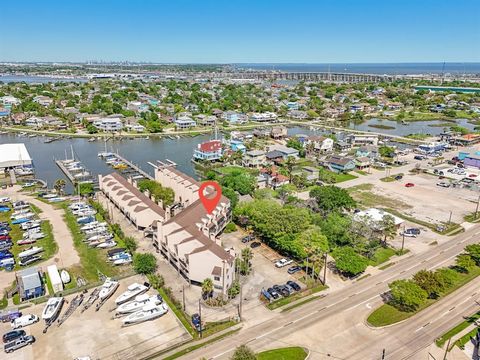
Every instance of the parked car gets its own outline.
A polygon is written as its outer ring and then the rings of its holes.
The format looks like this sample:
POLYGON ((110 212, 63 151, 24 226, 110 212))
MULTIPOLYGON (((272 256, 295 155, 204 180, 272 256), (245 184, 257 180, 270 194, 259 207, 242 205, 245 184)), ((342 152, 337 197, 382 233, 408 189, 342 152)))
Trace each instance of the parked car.
POLYGON ((400 180, 404 177, 401 175, 397 175, 397 177, 396 175, 394 179, 396 180, 400 180))
POLYGON ((414 187, 416 185, 413 183, 407 183, 406 182, 405 187, 410 188, 410 187, 414 187))
POLYGON ((275 300, 279 298, 279 294, 272 288, 268 288, 267 291, 275 300))
POLYGON ((435 185, 442 187, 448 188, 450 187, 450 183, 444 182, 439 182, 435 185))
POLYGON ((17 339, 4 345, 4 350, 6 353, 10 353, 19 349, 23 347, 34 343, 35 341, 35 337, 30 335, 26 336, 24 336, 17 339))
POLYGON ((197 331, 199 332, 204 329, 203 328, 201 322, 201 318, 199 314, 197 313, 196 313, 192 315, 191 319, 192 323, 197 331))
POLYGON ((252 242, 250 245, 251 248, 256 248, 261 246, 261 243, 259 242, 252 242))
POLYGON ((10 342, 18 338, 22 337, 26 335, 26 332, 23 330, 13 330, 8 332, 3 335, 3 342, 6 343, 10 342))
POLYGON ((286 266, 294 262, 292 261, 294 260, 283 258, 275 262, 275 266, 279 268, 286 266))
POLYGON ((301 271, 301 267, 296 265, 295 266, 291 266, 287 271, 289 274, 293 274, 299 271, 301 271))
POLYGON ((22 316, 16 319, 11 322, 11 325, 13 329, 18 329, 35 323, 39 321, 39 317, 35 315, 31 314, 30 314, 22 316))
POLYGON ((242 238, 241 241, 242 243, 246 243, 254 239, 255 237, 255 236, 251 234, 252 235, 248 235, 242 238))
POLYGON ((296 282, 289 280, 288 282, 287 280, 287 285, 291 286, 295 291, 300 291, 301 289, 301 288, 296 282))
POLYGON ((417 235, 418 235, 422 232, 421 231, 419 228, 409 228, 404 231, 407 233, 411 233, 417 235))
POLYGON ((425 156, 421 155, 415 155, 414 158, 414 160, 425 160, 426 158, 425 156))

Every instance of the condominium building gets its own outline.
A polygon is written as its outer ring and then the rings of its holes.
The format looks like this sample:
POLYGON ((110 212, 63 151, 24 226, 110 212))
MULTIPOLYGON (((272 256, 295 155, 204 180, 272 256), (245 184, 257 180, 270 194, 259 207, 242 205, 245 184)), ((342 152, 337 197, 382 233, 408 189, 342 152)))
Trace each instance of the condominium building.
POLYGON ((181 276, 194 285, 199 285, 207 278, 212 279, 215 291, 225 294, 234 281, 235 267, 235 254, 233 249, 223 249, 218 237, 232 217, 229 199, 222 196, 217 206, 212 213, 208 214, 199 199, 199 193, 200 183, 176 169, 176 164, 171 162, 163 163, 158 161, 158 165, 153 164, 155 172, 155 178, 162 186, 171 188, 175 193, 174 205, 164 207, 161 203, 157 203, 137 188, 135 182, 124 178, 116 173, 105 176, 99 176, 100 189, 110 201, 115 206, 139 229, 144 230, 144 235, 152 238, 153 245, 158 255, 164 257, 181 276))

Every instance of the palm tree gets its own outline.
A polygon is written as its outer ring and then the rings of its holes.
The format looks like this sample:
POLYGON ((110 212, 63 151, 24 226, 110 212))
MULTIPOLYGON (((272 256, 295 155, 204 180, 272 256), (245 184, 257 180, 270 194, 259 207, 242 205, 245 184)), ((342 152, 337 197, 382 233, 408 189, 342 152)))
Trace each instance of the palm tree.
POLYGON ((292 156, 288 156, 284 164, 285 166, 285 168, 288 174, 290 184, 291 182, 292 184, 292 177, 293 177, 292 173, 296 162, 294 157, 292 156))
POLYGON ((57 193, 59 194, 63 194, 65 186, 66 186, 66 181, 63 179, 57 179, 54 184, 54 187, 57 193))
POLYGON ((211 278, 206 278, 202 283, 202 293, 207 295, 210 296, 213 291, 213 282, 211 278))

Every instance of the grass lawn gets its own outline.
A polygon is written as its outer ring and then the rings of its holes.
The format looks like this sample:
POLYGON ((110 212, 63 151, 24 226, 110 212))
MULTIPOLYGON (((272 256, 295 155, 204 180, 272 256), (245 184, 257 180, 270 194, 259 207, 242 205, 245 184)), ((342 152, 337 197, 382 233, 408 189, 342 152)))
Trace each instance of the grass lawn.
POLYGON ((340 183, 345 181, 352 180, 357 178, 358 177, 354 175, 349 173, 339 173, 341 174, 336 174, 336 179, 335 183, 340 183))
POLYGON ((393 249, 388 247, 387 248, 381 247, 380 246, 375 252, 373 256, 370 260, 370 265, 373 266, 377 266, 387 261, 394 255, 396 255, 397 251, 393 249))
POLYGON ((415 311, 407 312, 402 311, 389 304, 384 304, 372 312, 367 319, 369 324, 375 327, 379 327, 393 324, 409 318, 449 294, 458 289, 475 278, 480 274, 480 267, 476 267, 467 274, 458 273, 458 279, 454 285, 442 294, 442 296, 438 299, 429 299, 415 311))
POLYGON ((271 350, 265 351, 257 354, 257 359, 260 360, 302 360, 306 358, 308 354, 303 348, 299 347, 285 347, 287 348, 282 348, 271 350))
POLYGON ((354 172, 359 174, 362 175, 367 175, 369 174, 365 171, 361 170, 354 170, 354 172))
POLYGON ((120 267, 115 267, 107 262, 106 255, 107 250, 102 250, 88 247, 86 243, 83 242, 84 238, 84 234, 81 232, 80 227, 77 223, 76 218, 68 209, 66 204, 64 204, 65 215, 64 216, 66 223, 69 228, 73 238, 75 247, 78 253, 82 267, 81 273, 80 275, 90 282, 94 282, 98 280, 98 271, 109 277, 119 275, 120 273, 120 267))
MULTIPOLYGON (((407 210, 413 207, 402 201, 393 199, 385 196, 376 194, 372 191, 374 187, 372 184, 362 184, 348 189, 351 195, 356 201, 362 205, 367 208, 376 207, 389 208, 393 208, 403 210, 407 210)), ((389 211, 388 209, 385 210, 389 211)))
POLYGON ((463 349, 465 344, 468 343, 471 339, 475 337, 478 331, 478 327, 477 327, 456 341, 454 345, 456 345, 463 349))
POLYGON ((480 311, 476 313, 468 317, 468 318, 451 329, 438 338, 435 342, 436 342, 437 346, 442 347, 450 338, 459 333, 465 329, 477 320, 480 319, 480 311))

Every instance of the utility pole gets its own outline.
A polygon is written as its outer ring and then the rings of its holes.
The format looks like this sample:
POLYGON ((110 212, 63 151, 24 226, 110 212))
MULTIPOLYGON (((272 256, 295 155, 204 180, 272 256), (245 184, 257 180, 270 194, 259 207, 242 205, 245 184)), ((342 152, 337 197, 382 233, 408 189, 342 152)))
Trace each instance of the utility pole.
POLYGON ((239 316, 241 322, 242 314, 243 297, 242 294, 242 286, 240 283, 240 294, 239 292, 240 297, 239 310, 239 316))
POLYGON ((328 256, 327 252, 325 252, 324 257, 325 257, 324 264, 324 269, 323 284, 326 285, 326 281, 327 267, 327 262, 328 256))
POLYGON ((184 312, 186 307, 185 304, 185 289, 184 285, 182 285, 182 289, 183 303, 183 310, 184 312))
POLYGON ((199 306, 199 310, 200 324, 200 338, 202 338, 202 334, 203 328, 202 324, 203 320, 202 322, 201 309, 201 299, 199 299, 198 306, 199 306))
POLYGON ((401 251, 403 254, 404 249, 405 237, 405 225, 403 226, 402 239, 402 244, 401 251))
POLYGON ((479 197, 477 201, 475 213, 474 218, 474 220, 476 220, 478 211, 479 210, 480 200, 480 194, 479 197))
POLYGON ((386 359, 385 358, 385 349, 383 349, 382 354, 382 360, 386 359))
POLYGON ((450 212, 448 224, 450 225, 451 224, 452 212, 451 210, 450 212))
POLYGON ((308 277, 309 275, 309 259, 307 256, 306 263, 306 271, 308 277))

